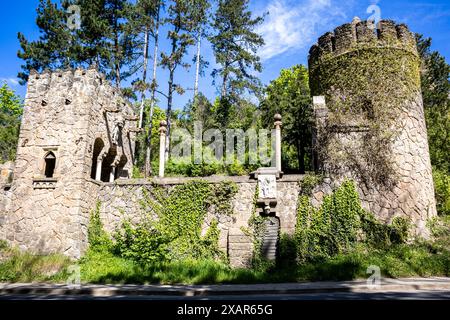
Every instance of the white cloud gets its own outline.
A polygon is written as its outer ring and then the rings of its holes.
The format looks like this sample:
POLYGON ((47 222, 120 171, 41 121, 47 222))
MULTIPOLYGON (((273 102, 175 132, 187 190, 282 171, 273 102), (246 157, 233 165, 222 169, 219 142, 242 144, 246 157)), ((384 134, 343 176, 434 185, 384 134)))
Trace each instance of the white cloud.
POLYGON ((13 86, 15 86, 19 85, 18 79, 10 77, 12 78, 0 78, 0 82, 5 82, 13 86))
POLYGON ((318 35, 318 29, 331 23, 334 18, 341 17, 345 17, 343 3, 348 4, 349 0, 342 0, 338 3, 334 0, 313 0, 295 1, 290 3, 285 0, 271 0, 266 9, 269 14, 258 31, 264 38, 266 43, 259 52, 260 56, 263 61, 271 58, 291 50, 300 49, 312 43, 318 35))

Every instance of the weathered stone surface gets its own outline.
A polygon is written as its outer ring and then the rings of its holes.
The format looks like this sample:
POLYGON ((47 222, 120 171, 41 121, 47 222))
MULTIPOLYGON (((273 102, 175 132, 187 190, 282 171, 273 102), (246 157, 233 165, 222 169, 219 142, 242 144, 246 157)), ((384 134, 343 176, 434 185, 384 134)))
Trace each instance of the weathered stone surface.
MULTIPOLYGON (((428 231, 422 222, 436 215, 436 209, 426 128, 419 79, 420 61, 417 57, 417 48, 411 33, 405 25, 397 25, 392 21, 380 21, 381 31, 376 34, 363 22, 344 26, 346 38, 350 37, 352 41, 345 41, 341 46, 335 38, 336 47, 331 47, 331 52, 317 50, 317 46, 311 49, 309 64, 311 75, 310 81, 314 96, 327 96, 329 108, 315 99, 315 110, 327 109, 327 112, 315 112, 316 122, 314 133, 316 166, 331 177, 332 183, 327 183, 317 188, 313 198, 314 205, 319 205, 324 195, 321 191, 328 185, 335 188, 344 178, 351 178, 357 182, 363 206, 385 222, 391 221, 396 216, 408 216, 412 221, 416 235, 427 237, 428 231), (376 84, 377 95, 367 94, 362 89, 357 92, 352 91, 352 80, 344 83, 327 76, 326 72, 319 71, 340 66, 336 79, 350 79, 354 78, 367 79, 367 88, 373 88, 374 84, 366 74, 380 74, 380 66, 375 63, 357 60, 363 51, 380 53, 381 61, 391 68, 387 59, 393 46, 412 62, 410 69, 406 68, 403 59, 390 62, 398 65, 398 70, 403 70, 404 74, 392 73, 376 84), (391 116, 381 123, 377 123, 377 118, 363 115, 364 110, 348 118, 342 118, 341 106, 336 101, 348 100, 353 101, 366 101, 365 105, 374 106, 377 102, 377 96, 386 97, 383 106, 390 106, 390 112, 395 112, 395 117, 391 116), (378 137, 374 128, 383 128, 385 137, 389 132, 394 138, 377 141, 378 137), (389 93, 391 83, 406 83, 396 95, 389 93), (367 144, 371 141, 381 144, 379 152, 368 151, 367 144), (339 117, 345 122, 328 126, 328 122, 339 117), (373 161, 380 155, 389 155, 382 159, 383 163, 373 161), (382 165, 389 169, 379 174, 379 169, 382 165), (357 69, 365 70, 365 74, 354 74, 357 69), (346 98, 340 94, 349 92, 354 95, 346 98), (318 160, 318 153, 323 158, 318 160), (381 54, 386 49, 385 56, 381 54)), ((329 33, 319 39, 319 47, 330 47, 320 42, 332 43, 333 37, 339 38, 342 28, 337 28, 334 34, 329 33)))

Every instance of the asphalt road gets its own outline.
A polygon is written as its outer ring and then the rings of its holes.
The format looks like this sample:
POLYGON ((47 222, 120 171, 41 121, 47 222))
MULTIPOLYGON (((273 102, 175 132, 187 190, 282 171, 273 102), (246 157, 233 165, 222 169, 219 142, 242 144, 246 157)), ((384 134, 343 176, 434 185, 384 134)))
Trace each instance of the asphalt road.
POLYGON ((61 300, 65 301, 86 300, 92 301, 101 300, 128 300, 153 301, 157 300, 182 301, 217 301, 226 300, 241 301, 262 300, 275 301, 294 300, 299 301, 303 300, 307 301, 316 300, 450 300, 450 291, 429 290, 425 291, 419 291, 399 292, 352 292, 320 293, 287 294, 269 295, 252 295, 240 296, 232 295, 228 296, 192 297, 187 298, 179 296, 154 296, 150 295, 134 296, 130 295, 105 297, 98 297, 87 295, 35 295, 31 294, 23 295, 0 295, 0 300, 16 301, 45 300, 50 301, 61 300))

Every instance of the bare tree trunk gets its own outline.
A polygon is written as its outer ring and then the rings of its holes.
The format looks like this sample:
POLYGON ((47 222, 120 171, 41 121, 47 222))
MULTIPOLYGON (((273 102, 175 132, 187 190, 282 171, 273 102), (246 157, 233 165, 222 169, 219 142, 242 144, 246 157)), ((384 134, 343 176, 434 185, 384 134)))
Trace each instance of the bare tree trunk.
POLYGON ((172 104, 173 96, 174 71, 176 70, 172 69, 174 68, 170 69, 169 80, 168 102, 167 106, 166 119, 167 123, 166 140, 165 161, 168 161, 169 157, 170 145, 171 123, 172 104))
POLYGON ((196 64, 196 74, 194 88, 194 102, 196 101, 198 94, 199 79, 200 73, 200 68, 201 60, 200 62, 201 54, 201 36, 199 33, 197 40, 197 45, 196 64))
POLYGON ((139 124, 139 128, 143 128, 144 107, 145 105, 145 90, 146 92, 145 86, 147 75, 148 56, 149 48, 149 31, 150 33, 149 27, 146 27, 145 35, 144 40, 144 52, 143 67, 143 71, 142 80, 144 87, 142 88, 141 99, 140 109, 139 124))
POLYGON ((145 163, 145 176, 148 177, 152 175, 151 160, 151 140, 153 125, 153 115, 155 102, 156 86, 157 67, 158 61, 159 39, 159 33, 160 11, 160 7, 159 5, 157 14, 156 21, 154 40, 153 70, 152 89, 151 102, 148 122, 149 130, 147 139, 147 143, 145 163))

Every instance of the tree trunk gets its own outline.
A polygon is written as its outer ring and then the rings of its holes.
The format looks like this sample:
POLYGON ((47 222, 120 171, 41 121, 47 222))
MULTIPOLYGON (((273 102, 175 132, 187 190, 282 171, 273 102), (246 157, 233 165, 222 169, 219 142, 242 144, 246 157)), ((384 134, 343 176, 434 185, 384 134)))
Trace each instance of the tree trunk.
POLYGON ((170 68, 169 79, 169 83, 168 100, 166 116, 167 126, 166 136, 166 140, 165 161, 168 161, 169 157, 170 146, 171 122, 171 112, 172 108, 173 92, 174 72, 174 68, 170 68))
POLYGON ((303 142, 299 138, 297 145, 297 151, 299 167, 299 170, 301 174, 304 174, 306 169, 305 166, 305 154, 306 154, 305 150, 305 146, 303 142))
POLYGON ((196 101, 198 94, 199 79, 200 73, 200 68, 201 60, 200 62, 201 52, 201 37, 200 32, 197 39, 197 45, 196 64, 196 74, 194 88, 194 102, 196 101))
POLYGON ((157 57, 159 48, 159 33, 160 11, 160 5, 158 8, 156 20, 156 28, 154 38, 154 45, 153 68, 152 91, 151 98, 151 102, 148 122, 149 129, 147 139, 147 143, 145 165, 145 176, 148 177, 152 175, 151 160, 151 141, 153 125, 153 115, 155 102, 156 86, 157 67, 158 61, 157 57))
MULTIPOLYGON (((144 50, 143 57, 144 55, 143 64, 143 70, 142 79, 143 85, 145 85, 147 76, 148 55, 149 47, 149 33, 150 31, 148 26, 147 26, 145 31, 144 42, 144 50)), ((145 87, 142 88, 141 97, 140 113, 139 120, 139 128, 143 128, 144 107, 145 105, 145 91, 146 91, 145 87)))

